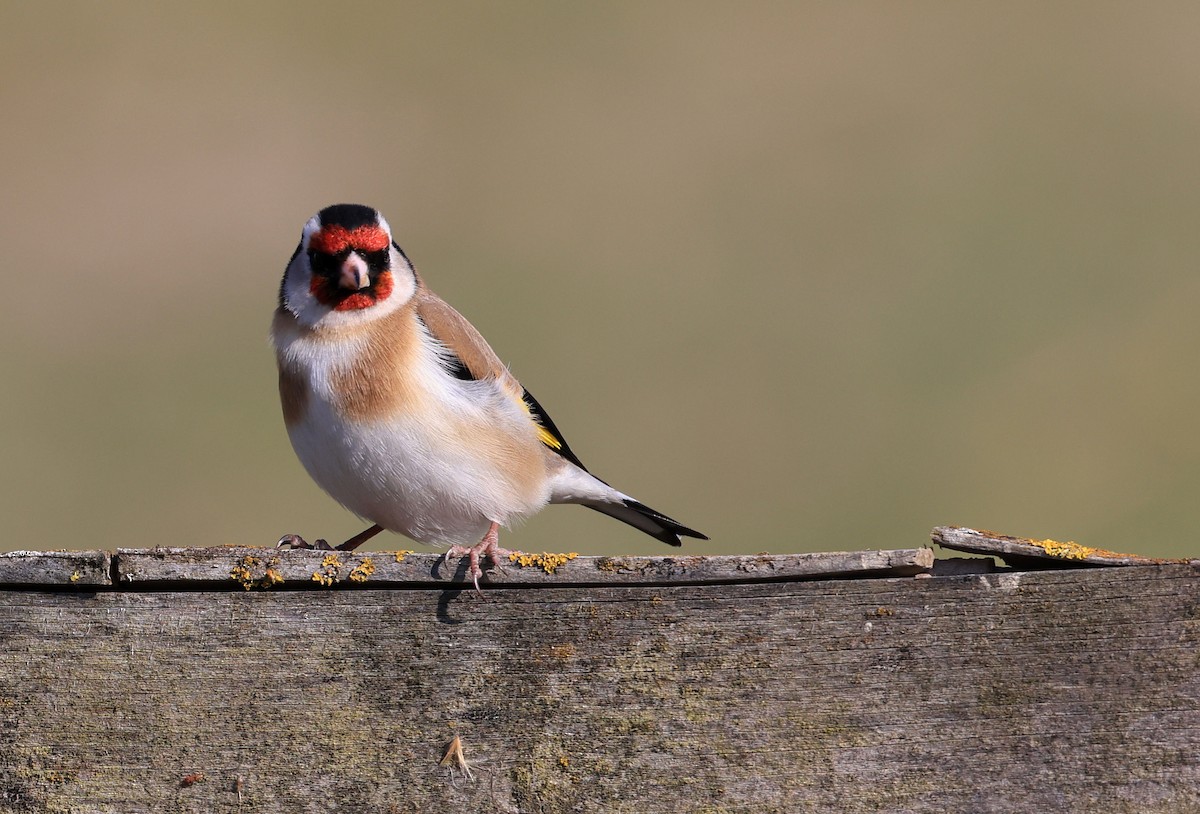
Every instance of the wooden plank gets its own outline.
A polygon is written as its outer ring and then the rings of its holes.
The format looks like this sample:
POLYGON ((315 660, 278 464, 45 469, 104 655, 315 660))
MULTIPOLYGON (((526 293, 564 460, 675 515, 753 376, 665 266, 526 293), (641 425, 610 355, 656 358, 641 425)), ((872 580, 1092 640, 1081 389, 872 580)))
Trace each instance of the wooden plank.
POLYGON ((473 591, 460 588, 350 591, 113 591, 92 593, 0 591, 0 812, 366 812, 613 812, 986 812, 1083 811, 1157 813, 1200 811, 1200 569, 1170 565, 1018 572, 948 577, 764 582, 748 584, 473 591))
POLYGON ((67 588, 72 587, 80 588, 111 584, 111 555, 108 551, 93 550, 89 551, 13 551, 0 553, 0 586, 27 585, 55 585, 67 588))
MULTIPOLYGON (((335 586, 383 587, 401 585, 442 587, 465 580, 465 562, 457 560, 447 566, 440 554, 401 552, 340 552, 232 547, 210 548, 118 549, 115 568, 120 585, 181 583, 250 588, 335 586)), ((776 555, 651 557, 580 557, 573 554, 522 554, 499 570, 487 569, 483 583, 496 586, 631 585, 740 582, 854 575, 910 575, 931 570, 934 558, 931 548, 897 550, 776 555)))
POLYGON ((1005 535, 990 531, 954 526, 940 526, 933 529, 931 537, 934 542, 946 548, 971 553, 996 555, 1013 564, 1031 566, 1037 563, 1076 566, 1123 566, 1194 562, 1186 559, 1168 560, 1114 552, 1083 546, 1073 541, 1040 540, 1005 535))

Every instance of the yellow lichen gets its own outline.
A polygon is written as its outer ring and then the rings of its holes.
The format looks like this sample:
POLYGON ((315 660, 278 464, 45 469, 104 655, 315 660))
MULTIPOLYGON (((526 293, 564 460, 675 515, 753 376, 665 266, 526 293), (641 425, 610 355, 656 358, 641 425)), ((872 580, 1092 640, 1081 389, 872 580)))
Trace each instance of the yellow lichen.
POLYGON ((354 568, 350 572, 348 576, 350 580, 357 582, 366 582, 375 571, 375 565, 370 557, 366 557, 354 568))
POLYGON ((249 590, 253 587, 255 579, 252 571, 261 563, 259 559, 251 555, 245 555, 240 562, 231 569, 230 577, 241 584, 245 590, 249 590))
POLYGON ((1087 555, 1087 550, 1072 541, 1062 542, 1050 539, 1030 540, 1030 544, 1042 549, 1050 556, 1068 559, 1084 559, 1087 555))
POLYGON ((521 567, 539 567, 547 574, 553 574, 561 566, 578 557, 577 553, 573 552, 567 553, 552 553, 544 552, 540 554, 529 554, 521 552, 512 552, 509 556, 509 560, 521 567))
POLYGON ((77 582, 82 576, 79 570, 75 569, 69 578, 69 581, 73 582, 77 582))
POLYGON ((1049 556, 1062 559, 1075 560, 1083 560, 1095 556, 1113 558, 1122 558, 1132 556, 1115 552, 1084 546, 1072 541, 1061 542, 1051 539, 1037 540, 1027 539, 1022 541, 1030 545, 1040 548, 1049 556))
POLYGON ((343 564, 336 553, 331 552, 323 558, 321 566, 318 570, 313 572, 311 579, 325 587, 330 587, 337 581, 343 564))
POLYGON ((570 765, 570 762, 568 757, 564 755, 558 758, 558 765, 564 769, 568 769, 570 765))
POLYGON ((231 569, 230 578, 240 583, 247 592, 256 587, 265 589, 286 581, 276 568, 280 560, 275 556, 266 562, 263 574, 260 578, 255 575, 255 570, 264 565, 261 559, 252 555, 247 555, 236 565, 231 569))
POLYGON ((411 550, 401 550, 395 552, 395 562, 400 563, 405 560, 406 555, 416 553, 411 550))

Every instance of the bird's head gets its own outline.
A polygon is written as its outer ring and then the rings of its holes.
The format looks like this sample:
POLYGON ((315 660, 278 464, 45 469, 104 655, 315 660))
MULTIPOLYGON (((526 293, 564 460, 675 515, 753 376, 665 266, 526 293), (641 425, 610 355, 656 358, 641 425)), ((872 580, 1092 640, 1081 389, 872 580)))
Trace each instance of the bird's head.
POLYGON ((315 328, 318 324, 332 326, 381 316, 406 303, 415 291, 416 279, 410 262, 393 240, 390 227, 381 214, 373 208, 356 204, 337 204, 324 208, 305 223, 299 244, 286 269, 280 291, 280 305, 293 313, 301 323, 315 328))

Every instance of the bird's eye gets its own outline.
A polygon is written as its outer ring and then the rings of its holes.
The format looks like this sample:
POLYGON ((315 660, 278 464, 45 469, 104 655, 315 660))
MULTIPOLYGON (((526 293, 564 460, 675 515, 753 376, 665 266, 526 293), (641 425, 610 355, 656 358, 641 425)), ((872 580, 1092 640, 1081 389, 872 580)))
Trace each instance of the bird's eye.
POLYGON ((310 250, 308 254, 313 273, 321 275, 332 275, 336 273, 338 269, 337 258, 321 252, 310 250))
POLYGON ((381 251, 371 251, 362 253, 369 267, 373 270, 381 270, 387 267, 388 259, 388 253, 385 249, 381 251))

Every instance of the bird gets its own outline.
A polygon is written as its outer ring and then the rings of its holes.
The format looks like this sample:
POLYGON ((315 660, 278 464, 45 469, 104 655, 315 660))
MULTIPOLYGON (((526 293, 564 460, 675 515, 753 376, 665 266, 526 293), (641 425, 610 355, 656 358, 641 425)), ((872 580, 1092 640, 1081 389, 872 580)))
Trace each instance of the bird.
MULTIPOLYGON (((615 518, 671 546, 682 546, 681 537, 709 538, 621 492, 589 472, 541 404, 522 385, 470 322, 431 290, 394 238, 390 225, 375 207, 342 203, 323 208, 303 225, 300 240, 284 270, 270 332, 277 363, 279 392, 284 422, 294 451, 311 478, 339 504, 373 525, 336 547, 351 551, 385 529, 426 545, 448 547, 445 558, 467 558, 467 572, 478 591, 484 563, 499 568, 501 559, 514 553, 499 546, 499 530, 539 511, 549 504, 578 504, 615 518)), ((288 534, 277 544, 284 548, 313 548, 299 535, 288 534)), ((315 547, 333 548, 320 539, 315 547)))

